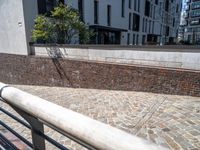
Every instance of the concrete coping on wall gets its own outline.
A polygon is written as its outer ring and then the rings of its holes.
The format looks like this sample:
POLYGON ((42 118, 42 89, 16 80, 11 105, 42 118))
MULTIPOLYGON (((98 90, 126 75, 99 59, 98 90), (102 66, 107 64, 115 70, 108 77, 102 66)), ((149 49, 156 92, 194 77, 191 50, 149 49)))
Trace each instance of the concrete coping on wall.
MULTIPOLYGON (((142 68, 157 69, 167 70, 176 71, 187 72, 200 73, 200 70, 188 69, 179 68, 167 67, 156 66, 144 65, 135 64, 121 63, 111 62, 99 61, 89 60, 79 59, 65 58, 66 60, 78 62, 89 63, 101 64, 110 65, 114 65, 128 67, 137 67, 142 68)), ((49 59, 49 57, 45 56, 30 56, 31 59, 31 57, 33 58, 37 58, 42 59, 40 58, 46 59, 44 58, 49 59)), ((64 58, 59 58, 62 59, 64 58)))
POLYGON ((109 62, 120 64, 132 64, 136 65, 156 67, 173 68, 191 70, 200 70, 200 47, 198 46, 185 47, 173 46, 162 46, 164 47, 156 46, 127 46, 105 45, 64 45, 42 44, 36 44, 31 47, 32 55, 40 56, 44 56, 54 58, 63 58, 79 60, 84 60, 88 61, 88 60, 97 62, 101 61, 102 62, 109 62))
POLYGON ((106 47, 106 49, 121 50, 132 50, 149 51, 158 51, 175 52, 191 52, 200 53, 200 45, 166 45, 162 46, 158 45, 91 45, 85 44, 87 45, 81 44, 83 45, 75 44, 36 44, 30 43, 30 46, 33 47, 52 47, 71 48, 88 49, 99 49, 104 50, 106 47))

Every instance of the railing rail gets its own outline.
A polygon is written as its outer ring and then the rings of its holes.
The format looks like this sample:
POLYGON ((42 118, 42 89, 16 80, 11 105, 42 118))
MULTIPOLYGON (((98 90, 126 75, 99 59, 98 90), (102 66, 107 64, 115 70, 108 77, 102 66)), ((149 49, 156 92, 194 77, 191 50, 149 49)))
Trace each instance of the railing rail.
MULTIPOLYGON (((0 97, 15 110, 30 124, 32 131, 32 137, 33 149, 38 149, 42 150, 45 149, 44 135, 43 124, 44 124, 50 127, 68 137, 74 141, 80 144, 89 149, 115 150, 164 150, 165 148, 156 145, 142 139, 110 126, 90 118, 81 114, 77 113, 48 101, 32 95, 20 90, 13 87, 8 86, 0 82, 0 97), (43 136, 37 134, 42 132, 43 136)), ((9 115, 9 113, 6 114, 9 115)))

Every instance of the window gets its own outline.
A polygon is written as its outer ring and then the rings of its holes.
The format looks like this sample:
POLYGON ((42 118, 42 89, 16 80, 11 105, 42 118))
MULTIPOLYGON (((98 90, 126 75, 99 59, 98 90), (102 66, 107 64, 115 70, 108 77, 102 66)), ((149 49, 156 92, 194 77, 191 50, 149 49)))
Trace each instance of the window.
MULTIPOLYGON (((190 21, 190 25, 199 25, 200 24, 200 20, 198 19, 193 19, 190 21)), ((199 32, 199 31, 198 30, 198 32, 199 32)))
POLYGON ((46 12, 47 16, 50 16, 51 12, 56 5, 57 7, 60 3, 64 4, 64 0, 37 0, 38 6, 38 14, 45 14, 46 12))
POLYGON ((58 2, 64 4, 64 0, 58 0, 58 2))
POLYGON ((137 44, 136 43, 135 38, 135 34, 133 34, 133 45, 137 44))
POLYGON ((132 0, 129 0, 129 7, 131 10, 132 6, 132 0))
POLYGON ((143 18, 142 28, 142 32, 144 32, 145 24, 145 18, 143 18))
POLYGON ((169 9, 169 0, 166 0, 165 3, 165 11, 167 11, 168 13, 169 9))
POLYGON ((131 13, 129 13, 129 31, 131 28, 131 13))
POLYGON ((149 33, 151 33, 151 19, 149 22, 149 33))
POLYGON ((167 25, 166 30, 166 36, 169 36, 170 29, 167 25))
MULTIPOLYGON (((196 2, 191 4, 192 9, 196 9, 200 8, 200 2, 196 2)), ((177 5, 178 5, 178 4, 177 3, 177 5)), ((178 8, 177 7, 177 9, 178 9, 178 8)))
POLYGON ((99 5, 98 1, 95 0, 94 3, 94 23, 97 24, 98 24, 99 20, 98 22, 98 15, 99 7, 98 9, 99 5))
POLYGON ((177 3, 176 9, 176 13, 180 12, 179 11, 179 5, 177 3))
POLYGON ((155 4, 158 5, 158 0, 155 0, 155 4))
POLYGON ((154 22, 153 20, 152 29, 152 34, 154 34, 154 22))
POLYGON ((128 33, 127 36, 127 45, 131 44, 130 43, 130 33, 128 33))
POLYGON ((145 19, 145 32, 147 32, 148 21, 149 20, 145 19))
POLYGON ((156 7, 154 5, 153 17, 154 20, 156 17, 156 7))
POLYGON ((153 15, 153 5, 151 3, 150 8, 150 16, 152 19, 153 15))
POLYGON ((139 43, 139 35, 137 35, 136 42, 137 46, 139 43))
POLYGON ((191 41, 192 39, 192 35, 188 35, 188 41, 192 42, 191 41))
POLYGON ((38 13, 41 14, 45 14, 47 10, 46 5, 46 0, 38 0, 38 13))
POLYGON ((192 11, 190 15, 192 16, 190 17, 199 17, 200 15, 200 10, 194 10, 196 11, 192 11))
POLYGON ((145 5, 145 13, 144 11, 145 16, 149 17, 150 15, 150 2, 147 0, 146 0, 145 5))
POLYGON ((80 17, 83 22, 83 0, 78 0, 78 8, 80 17))
POLYGON ((133 27, 133 29, 132 27, 133 31, 139 31, 140 23, 140 16, 137 14, 133 13, 133 22, 132 20, 133 24, 132 23, 133 27))
POLYGON ((125 15, 125 0, 121 0, 122 2, 121 8, 122 7, 121 9, 122 13, 121 11, 121 16, 124 17, 125 15))
POLYGON ((142 38, 142 45, 144 45, 145 44, 146 36, 147 35, 143 35, 142 38))
POLYGON ((107 5, 107 25, 110 26, 111 26, 111 5, 107 5))
POLYGON ((134 11, 136 11, 137 7, 137 0, 134 0, 134 11))
POLYGON ((138 12, 140 12, 140 0, 138 0, 138 12))
POLYGON ((173 18, 173 27, 175 27, 175 18, 173 18))

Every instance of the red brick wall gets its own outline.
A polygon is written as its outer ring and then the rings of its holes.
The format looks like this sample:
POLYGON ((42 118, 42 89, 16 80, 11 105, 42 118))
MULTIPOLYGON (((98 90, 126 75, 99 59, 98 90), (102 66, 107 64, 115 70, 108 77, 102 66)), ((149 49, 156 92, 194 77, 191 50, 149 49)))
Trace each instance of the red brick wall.
POLYGON ((200 96, 200 72, 181 70, 176 70, 160 68, 153 68, 133 66, 110 64, 88 62, 71 60, 61 59, 55 59, 38 57, 30 56, 20 56, 16 55, 0 54, 0 81, 5 83, 20 84, 36 85, 59 86, 74 87, 87 88, 104 89, 121 90, 153 92, 158 93, 172 94, 185 95, 200 96))

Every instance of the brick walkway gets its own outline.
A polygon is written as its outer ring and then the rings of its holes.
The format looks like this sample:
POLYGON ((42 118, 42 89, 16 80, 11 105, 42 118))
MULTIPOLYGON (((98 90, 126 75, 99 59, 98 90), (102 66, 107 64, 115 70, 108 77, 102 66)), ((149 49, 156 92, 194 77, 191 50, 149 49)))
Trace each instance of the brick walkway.
MULTIPOLYGON (((16 85, 16 87, 55 103, 80 113, 84 114, 100 121, 106 123, 130 133, 152 141, 158 144, 168 147, 173 150, 200 150, 200 98, 183 96, 177 96, 158 94, 138 92, 114 91, 110 91, 87 89, 77 89, 53 87, 31 86, 24 86, 16 85)), ((71 149, 78 150, 83 148, 58 133, 53 131, 47 127, 45 127, 45 132, 55 139, 71 149)), ((27 139, 31 140, 29 131, 10 119, 0 112, 0 119, 7 123, 9 123, 12 127, 16 131, 24 135, 27 139)), ((10 107, 0 102, 2 106, 8 110, 13 111, 10 107)), ((47 149, 56 149, 56 148, 47 143, 47 149)))

